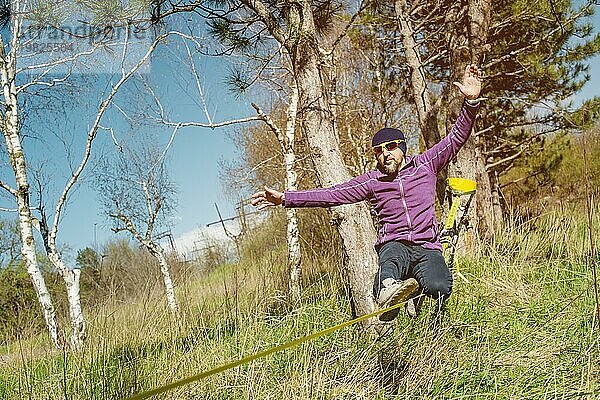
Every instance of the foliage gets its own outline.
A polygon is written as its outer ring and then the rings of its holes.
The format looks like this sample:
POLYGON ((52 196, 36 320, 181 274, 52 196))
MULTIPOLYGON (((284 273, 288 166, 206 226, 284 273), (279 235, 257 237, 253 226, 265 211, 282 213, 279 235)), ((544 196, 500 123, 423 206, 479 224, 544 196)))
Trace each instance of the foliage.
MULTIPOLYGON (((81 281, 82 303, 87 307, 95 307, 111 299, 120 301, 124 301, 145 294, 162 287, 162 276, 156 259, 145 249, 141 247, 133 247, 129 241, 123 239, 109 242, 103 247, 102 254, 82 268, 81 281)), ((188 279, 194 272, 192 267, 170 256, 168 261, 175 282, 188 279)), ((89 248, 78 253, 93 256, 89 248)))
MULTIPOLYGON (((127 301, 162 288, 162 280, 156 260, 144 249, 132 247, 127 240, 106 243, 101 257, 92 249, 86 248, 78 252, 77 265, 81 268, 80 289, 83 308, 97 310, 109 301, 127 301)), ((23 338, 43 332, 45 327, 35 292, 28 274, 21 262, 0 269, 0 342, 11 342, 19 337, 23 338)), ((62 284, 62 280, 45 256, 37 254, 50 293, 55 301, 56 309, 62 314, 67 308, 67 301, 62 284)), ((188 280, 196 271, 194 267, 171 257, 169 261, 174 280, 178 282, 188 280)))
POLYGON ((76 258, 76 263, 78 267, 82 269, 86 268, 99 269, 101 261, 100 257, 95 250, 89 247, 87 247, 79 251, 76 258))
MULTIPOLYGON (((236 191, 249 192, 266 185, 281 190, 286 190, 283 186, 285 171, 280 147, 274 134, 264 124, 241 128, 239 133, 231 137, 238 152, 236 159, 239 163, 221 163, 222 171, 219 177, 226 183, 222 186, 236 191)), ((305 257, 311 257, 326 254, 332 251, 342 253, 341 240, 332 223, 330 213, 324 209, 307 209, 299 211, 298 216, 301 247, 305 257)), ((295 149, 298 159, 297 168, 299 189, 307 189, 316 186, 316 179, 304 138, 300 134, 295 136, 295 149)), ((282 218, 280 228, 271 226, 269 232, 274 237, 285 239, 285 224, 282 218)), ((271 118, 281 126, 285 112, 282 108, 278 107, 272 110, 271 118)), ((281 210, 276 210, 271 214, 278 220, 283 217, 281 210)))
POLYGON ((7 27, 10 22, 12 14, 11 4, 11 0, 0 0, 0 29, 1 27, 3 29, 7 27))
MULTIPOLYGON (((46 329, 35 290, 23 263, 19 261, 18 263, 0 269, 0 343, 6 343, 16 339, 38 334, 46 329)), ((38 254, 38 261, 45 276, 46 284, 49 292, 55 301, 56 310, 62 312, 67 308, 66 298, 63 294, 62 281, 45 256, 38 254)))
MULTIPOLYGON (((558 166, 558 158, 554 158, 552 163, 541 163, 534 160, 550 146, 555 145, 560 147, 547 150, 555 155, 561 152, 562 141, 552 137, 566 130, 576 131, 597 121, 600 110, 598 98, 587 100, 580 106, 574 106, 573 98, 590 79, 588 72, 591 59, 600 52, 600 34, 593 35, 591 20, 594 10, 593 2, 551 1, 533 2, 519 1, 499 1, 492 3, 491 21, 483 58, 479 62, 484 72, 483 103, 475 128, 478 141, 493 187, 497 182, 543 176, 558 166)), ((409 13, 424 72, 432 102, 441 101, 441 112, 452 86, 449 82, 452 44, 451 38, 454 33, 464 34, 470 23, 467 2, 424 1, 408 2, 409 13)), ((409 98, 410 76, 405 60, 405 50, 400 45, 400 37, 393 4, 374 2, 362 16, 350 36, 355 44, 362 46, 361 51, 372 56, 371 69, 382 68, 378 75, 393 83, 397 95, 409 98), (379 44, 386 51, 376 51, 379 44)))
POLYGON ((516 163, 514 170, 504 176, 503 183, 506 204, 508 208, 523 215, 536 216, 552 204, 560 204, 566 202, 579 202, 586 197, 586 175, 588 182, 588 190, 590 195, 597 196, 600 185, 600 133, 600 124, 595 127, 586 130, 578 136, 566 135, 557 135, 549 139, 547 145, 543 146, 529 157, 516 163), (587 161, 587 171, 585 170, 584 157, 587 161))
POLYGON ((0 269, 7 267, 11 267, 17 264, 17 263, 20 258, 20 240, 18 222, 17 220, 10 220, 0 219, 0 269))
POLYGON ((5 342, 9 338, 14 338, 17 334, 31 330, 31 325, 38 328, 44 328, 43 317, 36 306, 37 302, 37 297, 26 270, 21 266, 5 268, 0 270, 0 333, 5 342))
POLYGON ((569 99, 576 94, 588 80, 589 59, 600 52, 600 35, 591 36, 592 26, 587 18, 595 12, 593 6, 587 3, 578 10, 570 1, 533 3, 508 1, 495 3, 494 22, 488 42, 494 44, 487 55, 485 94, 488 98, 479 129, 488 129, 483 138, 483 145, 491 170, 500 176, 508 172, 520 158, 526 158, 538 151, 544 144, 557 143, 552 141, 546 143, 538 139, 550 133, 574 127, 571 119, 586 119, 597 118, 600 108, 597 99, 591 100, 576 109, 569 99))

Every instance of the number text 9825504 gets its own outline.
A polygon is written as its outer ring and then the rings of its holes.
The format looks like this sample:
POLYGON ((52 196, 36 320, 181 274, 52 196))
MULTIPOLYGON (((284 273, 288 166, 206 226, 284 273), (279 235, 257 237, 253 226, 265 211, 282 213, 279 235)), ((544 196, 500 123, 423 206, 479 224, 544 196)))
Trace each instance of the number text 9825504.
POLYGON ((74 44, 67 42, 32 42, 28 43, 22 44, 21 49, 28 52, 72 52, 74 49, 74 44))

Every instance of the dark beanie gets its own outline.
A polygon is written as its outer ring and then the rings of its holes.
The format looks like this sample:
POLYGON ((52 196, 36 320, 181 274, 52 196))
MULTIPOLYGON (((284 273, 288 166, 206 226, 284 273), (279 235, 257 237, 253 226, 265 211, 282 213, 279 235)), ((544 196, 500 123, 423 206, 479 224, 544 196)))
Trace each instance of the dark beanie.
POLYGON ((399 147, 405 155, 407 148, 404 134, 400 130, 392 128, 384 128, 375 133, 372 139, 372 147, 374 147, 384 143, 396 140, 403 140, 399 143, 399 147))

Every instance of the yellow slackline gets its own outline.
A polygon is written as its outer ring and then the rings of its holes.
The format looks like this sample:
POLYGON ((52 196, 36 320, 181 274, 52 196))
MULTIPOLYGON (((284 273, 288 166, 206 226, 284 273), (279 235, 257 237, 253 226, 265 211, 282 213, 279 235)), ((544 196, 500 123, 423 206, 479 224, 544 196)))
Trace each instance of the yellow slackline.
POLYGON ((354 319, 323 330, 294 340, 252 355, 243 358, 238 360, 189 377, 151 390, 134 395, 125 400, 139 400, 148 398, 176 388, 208 377, 267 356, 274 353, 293 347, 321 336, 329 334, 346 327, 395 309, 404 304, 406 300, 395 305, 354 319))
MULTIPOLYGON (((446 222, 444 226, 445 229, 452 229, 455 223, 457 212, 459 208, 460 202, 459 196, 453 196, 453 202, 446 219, 446 222)), ((444 250, 447 246, 447 244, 445 241, 444 244, 444 250)))

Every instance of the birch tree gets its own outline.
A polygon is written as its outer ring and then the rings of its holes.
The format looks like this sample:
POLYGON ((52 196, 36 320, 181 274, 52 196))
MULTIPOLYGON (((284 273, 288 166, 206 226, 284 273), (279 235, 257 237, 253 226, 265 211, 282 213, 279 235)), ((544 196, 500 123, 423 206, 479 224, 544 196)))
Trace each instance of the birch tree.
POLYGON ((8 40, 3 34, 0 38, 0 62, 3 104, 1 113, 0 126, 6 145, 6 152, 14 174, 15 182, 14 187, 5 182, 0 182, 0 186, 13 196, 17 204, 22 258, 36 291, 49 332, 50 338, 55 344, 59 346, 58 329, 55 317, 55 311, 52 301, 36 259, 33 231, 32 216, 29 200, 30 193, 26 162, 20 132, 20 122, 17 80, 17 59, 24 13, 27 5, 20 1, 15 1, 9 14, 11 31, 11 35, 8 40))
MULTIPOLYGON (((284 160, 285 180, 285 186, 286 190, 297 190, 296 154, 294 149, 297 111, 298 101, 299 96, 297 87, 294 81, 290 85, 291 91, 286 116, 287 117, 285 131, 282 131, 277 124, 256 105, 253 105, 259 115, 274 133, 280 145, 284 160)), ((291 301, 299 302, 301 298, 302 261, 299 237, 297 210, 294 208, 286 208, 287 229, 287 233, 286 237, 288 249, 289 293, 291 301)))
POLYGON ((159 228, 166 228, 166 222, 175 205, 175 196, 176 190, 168 175, 162 152, 147 141, 138 149, 128 148, 123 148, 114 159, 103 164, 97 180, 98 193, 106 215, 112 223, 112 229, 115 233, 126 231, 148 251, 158 262, 162 275, 168 305, 172 311, 176 312, 178 308, 172 279, 165 250, 159 243, 160 236, 155 230, 159 228))

